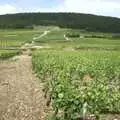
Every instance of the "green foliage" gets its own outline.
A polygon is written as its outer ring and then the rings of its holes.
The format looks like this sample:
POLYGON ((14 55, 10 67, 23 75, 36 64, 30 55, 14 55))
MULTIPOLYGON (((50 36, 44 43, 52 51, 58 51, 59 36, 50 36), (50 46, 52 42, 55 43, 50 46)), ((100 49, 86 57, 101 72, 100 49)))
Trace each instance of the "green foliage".
POLYGON ((116 39, 120 40, 120 34, 113 34, 112 37, 114 39, 116 39))
POLYGON ((66 36, 67 37, 75 38, 78 37, 79 39, 80 35, 79 33, 67 33, 66 36))
POLYGON ((13 48, 17 49, 18 48, 25 44, 25 43, 32 42, 33 38, 33 37, 38 36, 40 36, 43 32, 36 30, 30 30, 26 29, 28 30, 21 29, 23 30, 19 30, 15 29, 16 30, 1 30, 0 33, 0 49, 4 49, 13 48))
POLYGON ((80 116, 95 114, 97 115, 103 113, 119 113, 120 111, 120 53, 118 52, 95 52, 91 51, 87 52, 72 52, 44 51, 38 52, 34 52, 32 59, 33 67, 38 76, 44 82, 46 87, 45 87, 49 93, 51 93, 52 102, 52 106, 54 111, 58 111, 57 115, 53 117, 59 118, 61 120, 73 120, 75 117, 80 116))
POLYGON ((54 30, 54 26, 52 29, 51 27, 51 32, 46 35, 48 36, 43 36, 42 38, 35 40, 37 46, 38 45, 49 45, 51 48, 56 49, 65 49, 69 48, 77 50, 105 50, 112 51, 110 50, 119 51, 120 49, 120 39, 116 39, 112 38, 112 34, 102 33, 87 32, 83 32, 79 30, 67 29, 63 29, 57 28, 59 29, 54 30), (68 39, 70 40, 67 40, 63 37, 68 33, 75 35, 78 35, 79 33, 80 37, 72 37, 68 39), (94 36, 94 38, 90 37, 88 38, 84 38, 84 36, 94 36), (102 36, 105 38, 100 38, 100 36, 102 36))
POLYGON ((72 13, 18 13, 20 14, 5 15, 1 15, 0 18, 0 28, 4 29, 5 28, 16 28, 14 29, 28 28, 33 29, 33 26, 37 25, 50 26, 48 25, 58 26, 64 28, 82 29, 86 30, 87 31, 92 31, 107 32, 116 33, 120 33, 120 19, 118 18, 109 17, 99 16, 92 15, 88 14, 72 13))
POLYGON ((88 35, 87 37, 87 35, 83 37, 88 38, 109 38, 103 35, 88 35))
POLYGON ((20 54, 20 51, 16 50, 0 50, 0 60, 2 60, 10 58, 19 54, 20 54))

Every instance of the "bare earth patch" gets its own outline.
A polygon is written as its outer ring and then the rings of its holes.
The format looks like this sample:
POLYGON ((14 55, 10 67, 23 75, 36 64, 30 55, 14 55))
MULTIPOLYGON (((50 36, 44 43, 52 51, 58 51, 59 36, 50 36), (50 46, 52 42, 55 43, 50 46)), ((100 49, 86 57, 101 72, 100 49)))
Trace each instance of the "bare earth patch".
POLYGON ((42 84, 36 82, 36 78, 32 70, 31 57, 27 55, 20 55, 17 61, 6 61, 0 62, 0 120, 45 120, 46 113, 48 110, 45 104, 46 104, 45 99, 44 100, 42 89, 43 89, 42 84))

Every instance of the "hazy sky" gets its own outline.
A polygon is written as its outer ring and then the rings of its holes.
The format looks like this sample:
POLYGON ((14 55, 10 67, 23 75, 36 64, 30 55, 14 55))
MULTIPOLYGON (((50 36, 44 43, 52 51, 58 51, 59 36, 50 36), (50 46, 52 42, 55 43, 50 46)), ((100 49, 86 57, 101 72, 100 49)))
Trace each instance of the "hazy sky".
POLYGON ((88 13, 100 15, 112 16, 116 17, 120 17, 120 0, 0 0, 0 14, 12 13, 25 12, 71 12, 88 13))

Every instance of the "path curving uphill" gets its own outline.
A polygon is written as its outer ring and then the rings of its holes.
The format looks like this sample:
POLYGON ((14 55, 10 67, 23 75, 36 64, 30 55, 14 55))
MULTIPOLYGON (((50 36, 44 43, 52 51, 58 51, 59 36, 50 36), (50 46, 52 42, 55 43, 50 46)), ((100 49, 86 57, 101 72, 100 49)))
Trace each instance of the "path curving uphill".
MULTIPOLYGON (((43 91, 43 84, 36 81, 37 79, 33 71, 32 72, 32 67, 31 56, 27 55, 30 53, 26 51, 24 53, 16 58, 19 60, 13 61, 14 60, 8 61, 1 61, 0 64, 0 120, 45 120, 46 114, 47 116, 48 109, 46 106, 46 99, 45 101, 42 89, 43 91)), ((46 31, 40 36, 42 37, 48 34, 48 31, 46 31)))
POLYGON ((42 37, 47 35, 50 31, 43 31, 45 32, 41 35, 36 37, 33 37, 33 40, 36 40, 42 37))
POLYGON ((64 36, 65 40, 69 41, 70 40, 64 33, 64 36))

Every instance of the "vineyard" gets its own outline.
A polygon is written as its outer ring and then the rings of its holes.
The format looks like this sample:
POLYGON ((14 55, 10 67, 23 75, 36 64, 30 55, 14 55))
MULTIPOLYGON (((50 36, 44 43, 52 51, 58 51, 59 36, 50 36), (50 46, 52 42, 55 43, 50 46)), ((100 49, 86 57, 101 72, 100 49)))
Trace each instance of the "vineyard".
POLYGON ((37 75, 44 84, 44 88, 45 96, 48 100, 47 105, 52 104, 52 107, 54 112, 51 118, 51 120, 55 119, 56 120, 78 120, 82 117, 84 118, 88 116, 95 115, 97 120, 99 118, 101 114, 115 114, 120 113, 120 53, 118 52, 92 51, 84 51, 80 52, 72 51, 74 52, 64 51, 48 51, 44 50, 42 51, 38 51, 33 53, 32 64, 33 62, 33 67, 37 75))
POLYGON ((27 42, 27 44, 32 42, 33 38, 36 36, 38 36, 43 33, 43 29, 42 31, 38 30, 40 31, 36 30, 31 30, 27 29, 29 30, 0 30, 0 60, 3 59, 9 58, 15 56, 15 55, 19 55, 21 46, 25 45, 27 42))
POLYGON ((8 29, 0 30, 0 93, 1 91, 0 100, 0 120, 16 119, 35 120, 120 120, 120 36, 118 35, 109 33, 89 32, 77 29, 70 29, 62 28, 51 26, 47 27, 43 26, 37 26, 32 29, 8 29), (14 116, 13 114, 17 114, 14 116))

